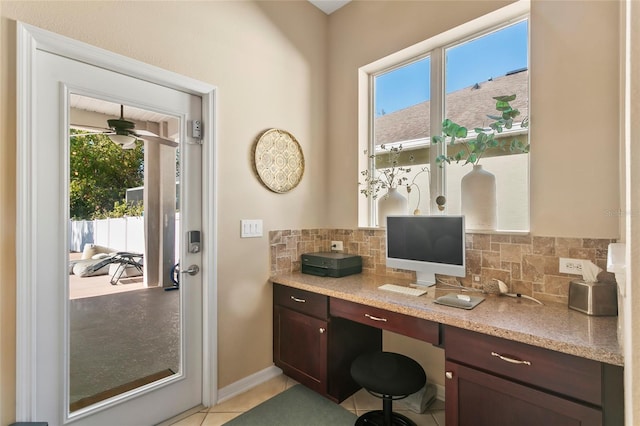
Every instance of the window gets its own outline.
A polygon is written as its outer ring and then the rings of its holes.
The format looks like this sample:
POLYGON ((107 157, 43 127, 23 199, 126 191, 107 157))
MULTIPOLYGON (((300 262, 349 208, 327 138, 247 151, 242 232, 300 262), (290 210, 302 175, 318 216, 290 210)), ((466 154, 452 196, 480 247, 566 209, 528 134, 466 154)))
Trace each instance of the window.
MULTIPOLYGON (((481 19, 452 30, 452 35, 445 34, 400 52, 362 69, 360 77, 368 82, 367 97, 361 94, 360 101, 367 101, 367 115, 361 112, 360 119, 368 122, 366 138, 361 136, 360 142, 368 153, 376 152, 375 161, 360 162, 372 177, 388 166, 385 154, 392 147, 403 147, 396 164, 411 170, 406 176, 410 192, 403 192, 408 199, 408 213, 435 214, 440 212, 435 197, 446 196, 445 214, 461 214, 460 180, 472 167, 463 163, 440 164, 435 160, 439 155, 453 155, 463 145, 433 144, 430 137, 440 134, 442 121, 447 118, 469 129, 469 136, 473 136, 475 128, 487 128, 491 120, 486 115, 497 115, 495 97, 516 94, 510 105, 521 112, 513 121, 513 126, 495 137, 506 142, 506 148, 487 149, 480 161, 481 166, 496 176, 498 231, 529 231, 529 151, 508 149, 509 141, 517 137, 521 146, 528 146, 528 129, 522 122, 527 122, 529 108, 528 19, 522 9, 508 12, 512 15, 481 19)), ((360 200, 360 225, 373 226, 376 222, 376 200, 360 200)))
MULTIPOLYGON (((494 97, 515 94, 517 98, 510 104, 522 113, 515 120, 512 129, 504 131, 501 137, 508 139, 516 137, 525 138, 525 146, 528 132, 519 125, 528 115, 528 22, 524 20, 466 42, 444 49, 445 67, 445 101, 444 116, 469 129, 487 128, 487 114, 497 115, 494 97)), ((529 203, 528 154, 503 148, 487 150, 480 162, 483 168, 496 176, 497 206, 497 229, 527 231, 529 227, 529 203)), ((470 165, 461 162, 447 165, 446 194, 448 207, 447 212, 451 214, 460 214, 460 196, 461 179, 470 169, 470 165)), ((445 148, 450 151, 455 148, 448 144, 445 148)))
MULTIPOLYGON (((374 122, 373 151, 378 155, 385 152, 383 148, 402 145, 403 151, 398 158, 398 166, 410 169, 406 176, 410 190, 406 193, 410 211, 429 212, 429 178, 430 174, 429 153, 424 147, 429 145, 430 112, 429 107, 431 62, 429 57, 425 57, 380 74, 374 77, 374 122)), ((377 158, 377 170, 388 165, 387 158, 383 155, 377 158)))

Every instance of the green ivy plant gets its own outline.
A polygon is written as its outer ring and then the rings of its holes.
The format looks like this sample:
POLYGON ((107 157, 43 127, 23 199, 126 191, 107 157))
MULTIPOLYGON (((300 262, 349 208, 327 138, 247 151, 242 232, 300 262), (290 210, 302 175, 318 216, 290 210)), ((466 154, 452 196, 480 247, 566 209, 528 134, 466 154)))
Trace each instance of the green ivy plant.
MULTIPOLYGON (((432 136, 432 143, 444 143, 449 140, 450 145, 462 145, 465 149, 458 150, 453 156, 441 154, 436 159, 436 163, 443 167, 444 163, 450 164, 454 161, 458 163, 464 160, 464 165, 470 163, 477 166, 487 150, 494 148, 505 150, 507 146, 506 139, 497 137, 505 129, 511 129, 515 118, 521 114, 519 110, 512 107, 510 103, 517 98, 513 95, 493 97, 496 102, 497 115, 486 115, 489 119, 494 120, 488 126, 490 130, 486 128, 474 128, 474 136, 468 137, 469 132, 467 128, 458 124, 447 118, 442 123, 442 135, 432 136)), ((515 138, 509 143, 508 147, 512 152, 529 153, 529 144, 525 144, 515 138)), ((529 123, 528 118, 524 118, 520 124, 522 128, 527 128, 529 123)))

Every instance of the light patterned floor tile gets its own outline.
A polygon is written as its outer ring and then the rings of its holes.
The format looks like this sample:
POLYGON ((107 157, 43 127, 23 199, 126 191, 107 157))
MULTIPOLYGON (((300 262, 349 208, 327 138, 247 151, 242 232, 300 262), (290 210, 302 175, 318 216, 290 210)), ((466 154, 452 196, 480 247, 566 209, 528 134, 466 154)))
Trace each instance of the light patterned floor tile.
POLYGON ((355 413, 356 409, 354 399, 354 397, 352 396, 343 401, 340 405, 344 408, 350 411, 355 413))
POLYGON ((372 395, 365 390, 361 389, 354 394, 353 397, 356 411, 363 411, 363 412, 382 409, 382 400, 372 395))
POLYGON ((285 376, 282 376, 286 378, 286 387, 284 388, 288 389, 298 384, 299 384, 299 382, 289 377, 285 376))
POLYGON ((221 426, 227 422, 238 416, 243 413, 208 413, 201 426, 221 426))
POLYGON ((439 426, 445 426, 445 411, 443 410, 441 411, 439 411, 433 412, 433 416, 437 422, 439 426))
POLYGON ((182 420, 172 424, 172 426, 201 426, 207 414, 205 413, 200 412, 192 415, 182 420))

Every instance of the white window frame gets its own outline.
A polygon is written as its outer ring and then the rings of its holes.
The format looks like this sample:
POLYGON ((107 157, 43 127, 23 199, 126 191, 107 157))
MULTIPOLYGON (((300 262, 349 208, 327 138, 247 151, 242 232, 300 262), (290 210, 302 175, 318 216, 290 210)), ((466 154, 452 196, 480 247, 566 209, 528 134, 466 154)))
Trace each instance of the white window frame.
MULTIPOLYGON (((368 152, 375 152, 374 123, 374 80, 377 76, 411 62, 429 56, 431 61, 431 91, 430 107, 431 136, 441 134, 441 124, 444 117, 444 53, 446 49, 524 20, 529 18, 530 0, 520 0, 512 4, 480 17, 364 66, 359 69, 358 76, 358 139, 359 153, 368 152)), ((439 144, 436 149, 430 150, 430 163, 431 173, 430 194, 445 194, 446 182, 446 170, 436 165, 435 158, 447 148, 439 144)), ((360 227, 373 227, 376 222, 376 200, 360 196, 358 203, 358 222, 360 227)), ((374 161, 361 154, 358 159, 358 170, 372 170, 374 161)), ((438 212, 434 195, 430 200, 431 212, 438 212)))

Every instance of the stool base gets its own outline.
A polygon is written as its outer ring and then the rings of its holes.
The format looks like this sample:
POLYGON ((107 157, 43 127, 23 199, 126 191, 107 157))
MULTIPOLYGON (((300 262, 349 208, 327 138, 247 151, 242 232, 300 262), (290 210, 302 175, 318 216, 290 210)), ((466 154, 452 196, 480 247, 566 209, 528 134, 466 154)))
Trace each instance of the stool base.
POLYGON ((391 413, 392 418, 391 421, 391 425, 385 425, 384 420, 384 414, 383 410, 374 410, 366 413, 360 416, 356 421, 355 426, 416 426, 416 423, 415 423, 407 417, 403 415, 396 412, 391 413))

